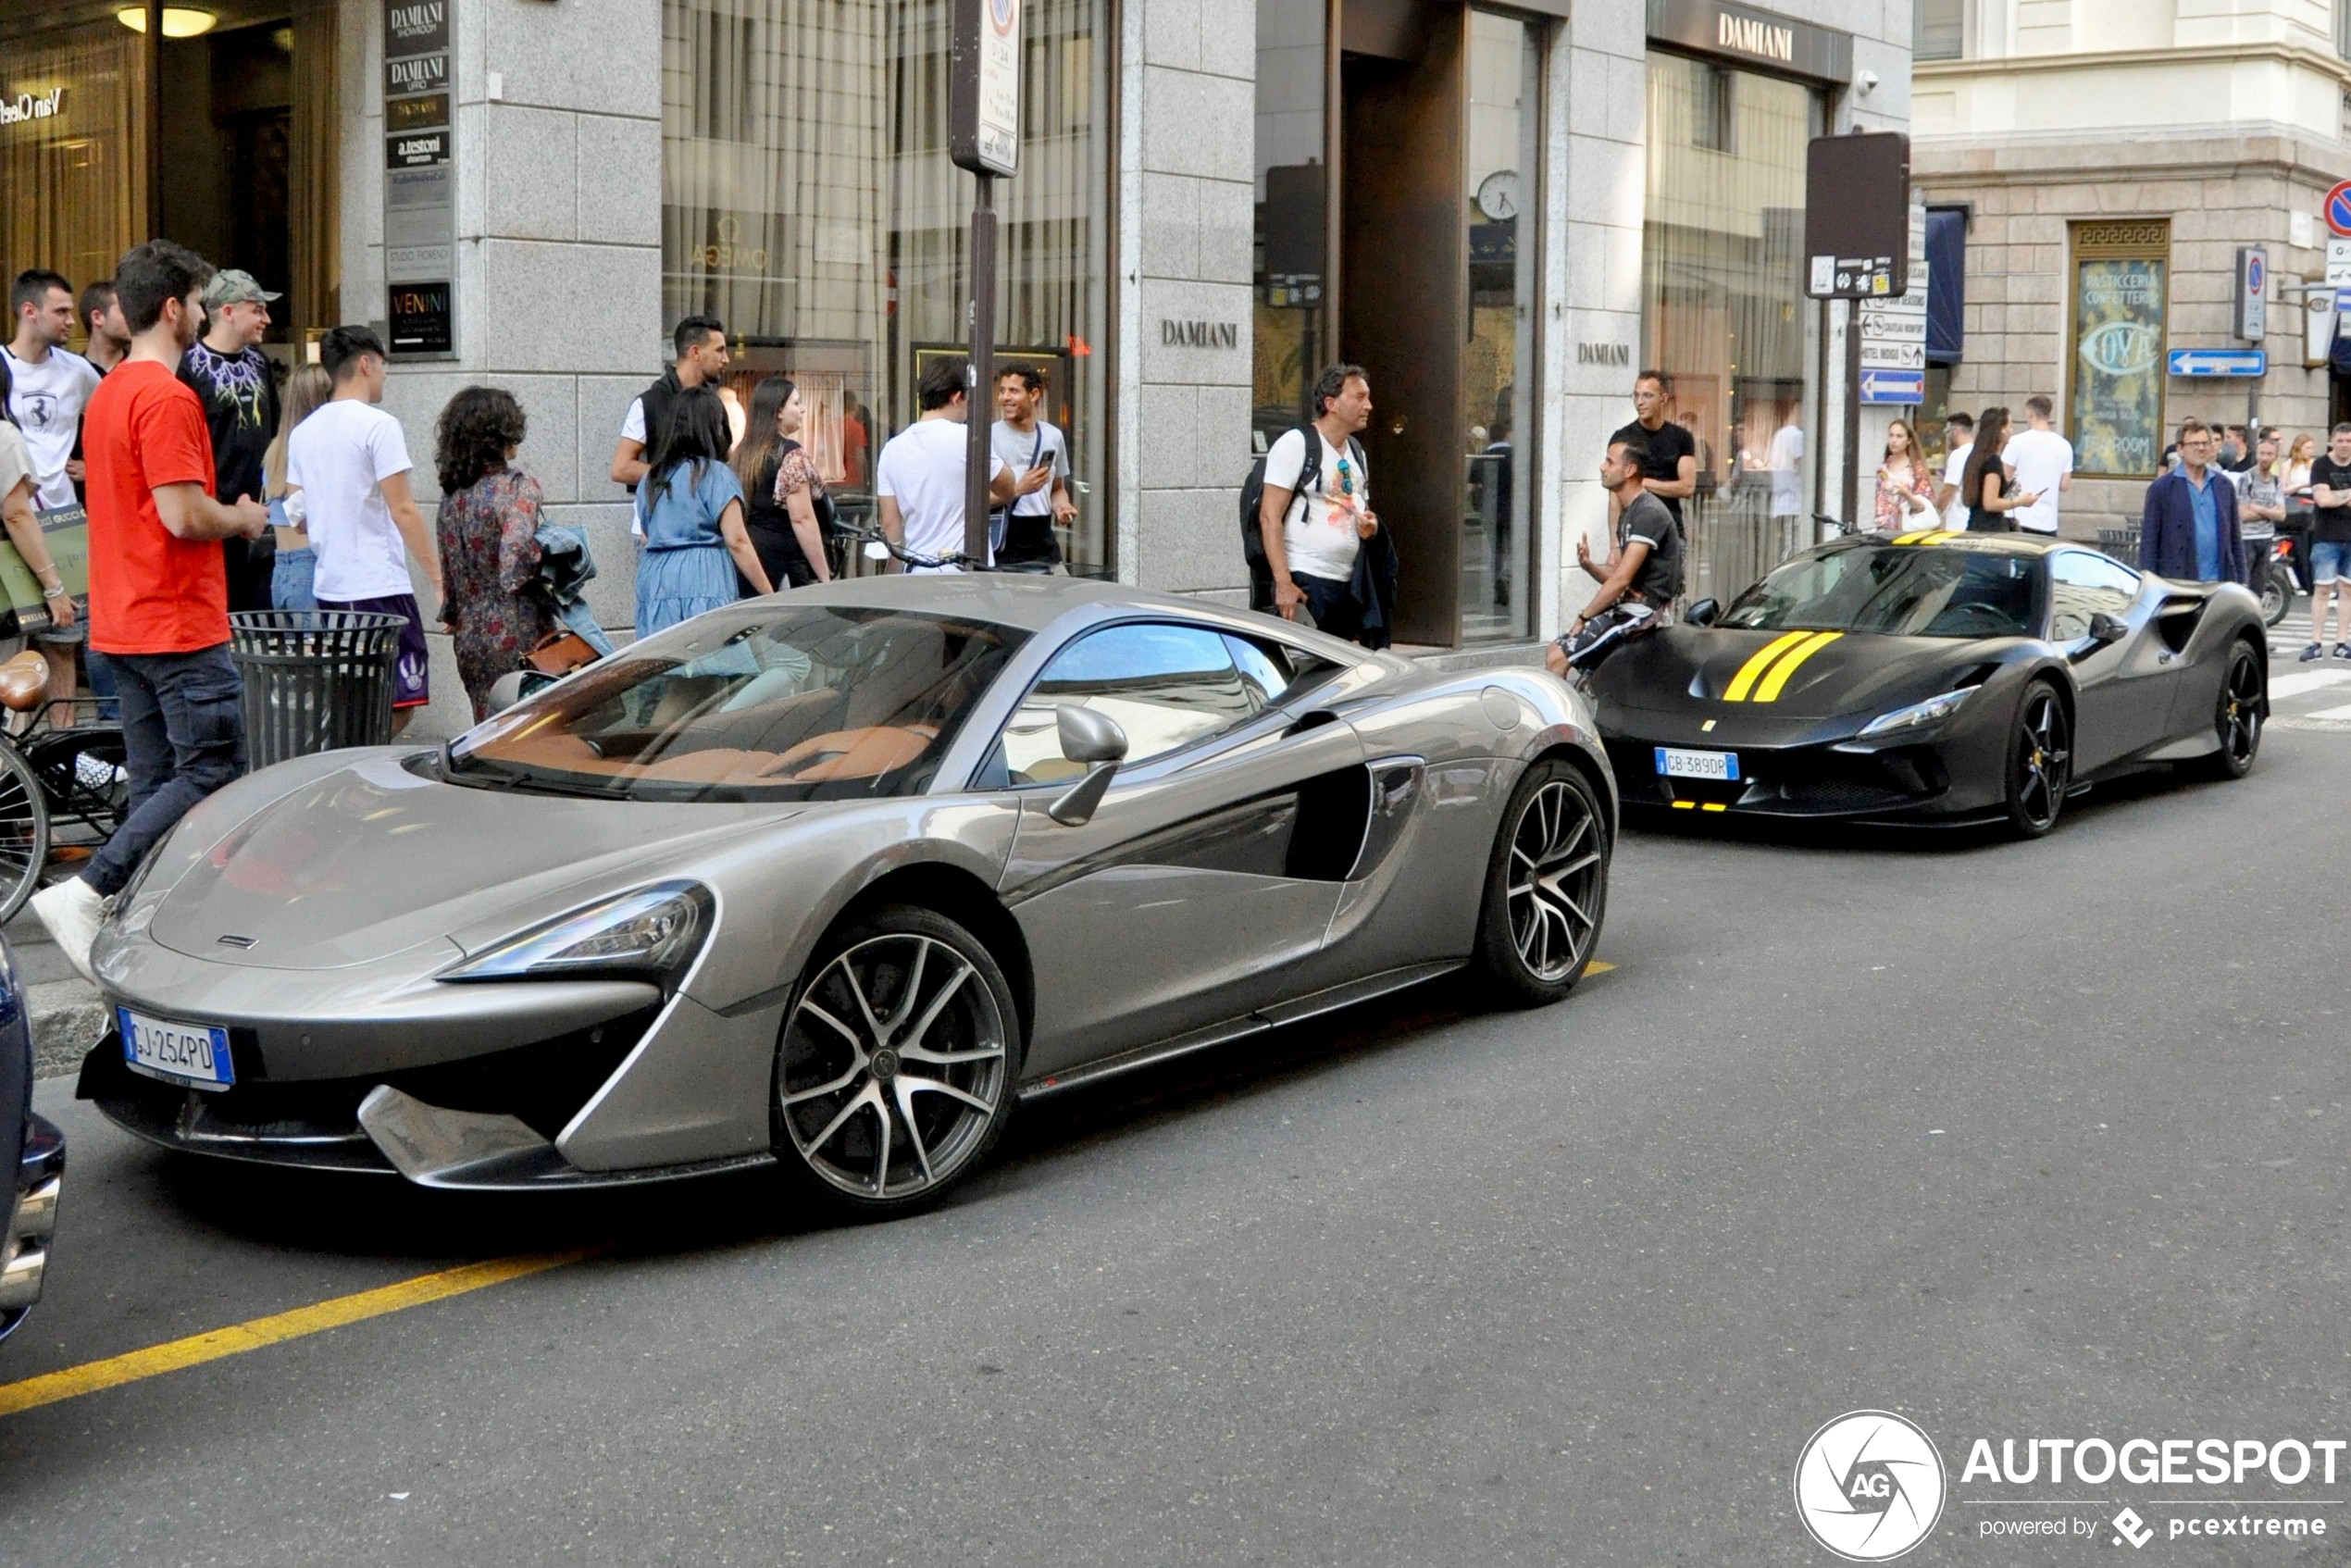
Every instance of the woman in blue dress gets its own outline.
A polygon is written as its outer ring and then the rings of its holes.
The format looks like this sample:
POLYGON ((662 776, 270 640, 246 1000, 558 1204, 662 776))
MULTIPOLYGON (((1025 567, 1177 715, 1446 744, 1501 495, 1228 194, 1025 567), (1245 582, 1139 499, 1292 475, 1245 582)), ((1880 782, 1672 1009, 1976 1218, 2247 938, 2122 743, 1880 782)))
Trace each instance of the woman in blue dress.
POLYGON ((774 591, 745 526, 744 495, 727 462, 731 432, 723 403, 705 386, 675 396, 649 455, 649 469, 638 487, 636 510, 646 539, 636 578, 635 633, 641 640, 711 609, 738 601, 737 571, 762 595, 774 591))

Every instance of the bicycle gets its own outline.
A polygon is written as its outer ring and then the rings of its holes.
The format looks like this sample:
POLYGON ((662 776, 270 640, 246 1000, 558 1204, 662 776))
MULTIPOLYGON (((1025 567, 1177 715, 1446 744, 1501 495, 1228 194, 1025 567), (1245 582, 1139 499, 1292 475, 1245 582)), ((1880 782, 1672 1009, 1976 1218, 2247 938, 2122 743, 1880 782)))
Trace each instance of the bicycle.
POLYGON ((38 888, 45 869, 53 863, 87 860, 117 830, 127 812, 129 788, 121 728, 96 718, 101 698, 50 699, 45 665, 38 652, 28 652, 0 665, 0 707, 13 719, 0 729, 0 923, 15 915, 38 888), (60 707, 71 710, 75 721, 58 726, 51 716, 60 707))

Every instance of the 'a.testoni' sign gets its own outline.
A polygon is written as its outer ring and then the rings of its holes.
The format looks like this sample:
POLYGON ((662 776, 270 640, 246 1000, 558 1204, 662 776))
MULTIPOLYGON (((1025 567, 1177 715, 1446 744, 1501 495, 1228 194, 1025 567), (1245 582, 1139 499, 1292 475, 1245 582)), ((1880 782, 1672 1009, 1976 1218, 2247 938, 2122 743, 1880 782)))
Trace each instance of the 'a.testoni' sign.
POLYGON ((1852 79, 1852 35, 1728 0, 1648 0, 1648 33, 1650 41, 1696 54, 1832 83, 1845 84, 1852 79))
POLYGON ((384 0, 383 31, 385 168, 383 193, 383 255, 388 301, 387 346, 393 356, 446 355, 454 348, 454 184, 451 56, 452 0, 384 0))
POLYGON ((44 93, 21 93, 0 99, 0 126, 55 118, 61 113, 64 88, 60 85, 44 93))

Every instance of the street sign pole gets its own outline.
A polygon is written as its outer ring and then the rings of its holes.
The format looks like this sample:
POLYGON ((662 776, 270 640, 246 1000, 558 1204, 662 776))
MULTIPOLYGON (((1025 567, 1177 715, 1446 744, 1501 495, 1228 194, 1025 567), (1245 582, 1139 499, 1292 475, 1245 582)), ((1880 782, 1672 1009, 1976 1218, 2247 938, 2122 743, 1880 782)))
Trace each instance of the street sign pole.
POLYGON ((1020 122, 1019 86, 1022 0, 954 0, 951 61, 949 149, 952 161, 976 177, 969 247, 966 473, 964 554, 975 559, 989 559, 989 502, 994 371, 997 216, 993 205, 994 180, 1017 174, 1020 122))
POLYGON ((1858 520, 1862 349, 1860 301, 1872 300, 1888 305, 1908 293, 1911 255, 1909 143, 1904 134, 1858 131, 1847 135, 1815 137, 1808 145, 1805 243, 1808 296, 1818 301, 1847 301, 1842 445, 1844 520, 1849 528, 1858 520))

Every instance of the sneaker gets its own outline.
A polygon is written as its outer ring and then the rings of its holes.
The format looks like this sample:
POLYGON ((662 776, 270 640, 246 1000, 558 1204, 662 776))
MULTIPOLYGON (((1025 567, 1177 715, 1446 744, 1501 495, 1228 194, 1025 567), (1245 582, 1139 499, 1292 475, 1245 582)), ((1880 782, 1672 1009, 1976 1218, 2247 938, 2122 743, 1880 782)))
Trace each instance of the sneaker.
POLYGON ((84 879, 75 876, 34 894, 30 906, 74 968, 93 985, 98 983, 90 957, 96 935, 110 911, 111 901, 99 893, 84 879))
POLYGON ((2320 643, 2313 642, 2307 646, 2299 657, 2301 662, 2311 662, 2324 657, 2324 648, 2320 643))
POLYGON ((2333 656, 2338 659, 2351 660, 2351 642, 2338 642, 2333 648, 2333 656))

